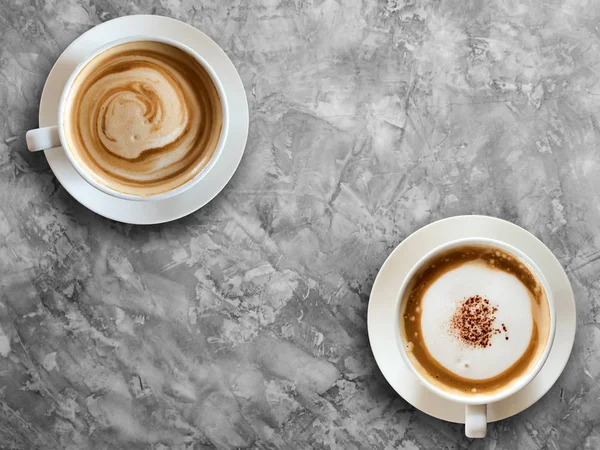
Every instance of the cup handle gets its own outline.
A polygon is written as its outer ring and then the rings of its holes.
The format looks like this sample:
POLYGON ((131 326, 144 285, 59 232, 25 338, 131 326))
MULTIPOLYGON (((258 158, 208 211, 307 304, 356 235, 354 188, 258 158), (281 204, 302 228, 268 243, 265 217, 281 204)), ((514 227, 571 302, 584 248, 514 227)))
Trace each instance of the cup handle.
POLYGON ((61 146, 58 130, 58 126, 49 126, 51 127, 40 128, 28 131, 26 134, 26 141, 29 152, 35 152, 52 148, 61 146))
POLYGON ((487 428, 487 405, 466 405, 465 410, 465 433, 468 438, 483 438, 486 436, 487 428))

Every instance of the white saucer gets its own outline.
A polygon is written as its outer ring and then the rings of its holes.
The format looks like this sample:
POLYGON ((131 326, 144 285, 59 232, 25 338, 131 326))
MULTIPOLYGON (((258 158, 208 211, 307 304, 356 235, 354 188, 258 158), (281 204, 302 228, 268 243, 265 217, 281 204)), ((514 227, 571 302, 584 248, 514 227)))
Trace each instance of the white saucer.
POLYGON ((98 214, 117 221, 134 224, 152 224, 168 222, 185 216, 199 209, 215 197, 231 179, 241 160, 245 147, 248 133, 249 119, 247 99, 241 79, 230 59, 218 45, 203 33, 191 26, 171 18, 149 15, 136 15, 118 18, 96 26, 79 37, 63 52, 52 69, 45 84, 41 99, 39 118, 40 127, 56 125, 59 99, 68 78, 79 62, 99 47, 117 39, 138 35, 150 35, 169 38, 179 41, 201 54, 214 69, 222 83, 230 108, 230 129, 222 154, 211 171, 194 186, 181 194, 165 200, 142 202, 119 199, 103 193, 86 183, 71 165, 62 147, 46 150, 45 155, 52 170, 61 184, 77 201, 98 214))
POLYGON ((549 281, 555 301, 557 322, 554 343, 546 363, 533 381, 522 390, 505 400, 488 405, 488 422, 501 420, 521 412, 536 402, 553 386, 567 363, 574 341, 576 326, 575 300, 570 283, 560 263, 548 248, 532 234, 514 224, 495 218, 484 216, 459 216, 438 221, 418 230, 403 241, 389 256, 379 271, 371 292, 368 309, 368 330, 370 343, 378 366, 387 380, 400 396, 416 408, 436 418, 457 423, 465 423, 464 406, 439 397, 423 387, 404 362, 396 343, 394 331, 398 320, 394 311, 395 298, 402 282, 409 270, 421 257, 434 248, 451 240, 470 237, 483 237, 501 240, 522 250, 537 264, 549 281))

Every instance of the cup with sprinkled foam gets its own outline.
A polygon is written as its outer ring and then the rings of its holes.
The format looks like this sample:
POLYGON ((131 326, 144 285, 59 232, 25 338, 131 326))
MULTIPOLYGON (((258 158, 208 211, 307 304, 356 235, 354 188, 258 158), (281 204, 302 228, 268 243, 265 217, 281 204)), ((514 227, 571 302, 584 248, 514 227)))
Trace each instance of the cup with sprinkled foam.
POLYGON ((422 385, 440 397, 465 405, 465 432, 469 438, 485 437, 487 425, 487 405, 504 399, 523 389, 536 375, 544 365, 552 346, 555 330, 555 312, 552 292, 544 275, 536 264, 522 251, 502 241, 484 238, 469 238, 451 241, 434 249, 418 261, 407 274, 396 297, 397 326, 396 339, 402 358, 422 385))

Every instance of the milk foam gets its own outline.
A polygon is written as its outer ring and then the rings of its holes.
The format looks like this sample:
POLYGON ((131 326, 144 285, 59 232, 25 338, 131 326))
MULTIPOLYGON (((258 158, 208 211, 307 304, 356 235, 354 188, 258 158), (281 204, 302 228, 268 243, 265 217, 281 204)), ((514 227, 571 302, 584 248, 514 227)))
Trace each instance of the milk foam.
POLYGON ((530 293, 517 277, 504 271, 492 268, 479 261, 472 261, 463 264, 441 276, 432 283, 422 297, 421 331, 423 340, 431 356, 441 365, 451 372, 468 379, 486 379, 501 374, 521 357, 529 345, 533 328, 533 322, 530 293), (501 328, 503 323, 508 331, 493 335, 490 346, 483 348, 470 346, 459 340, 450 325, 450 320, 460 302, 465 299, 477 295, 486 298, 497 308, 494 328, 501 328))
MULTIPOLYGON (((137 158, 146 150, 163 147, 173 142, 183 134, 189 119, 188 106, 179 102, 178 93, 165 76, 152 67, 140 67, 109 75, 92 84, 82 99, 80 111, 94 111, 92 104, 101 100, 97 123, 94 130, 108 152, 129 160, 137 158), (153 91, 151 96, 144 97, 144 91, 148 92, 153 91), (153 99, 152 104, 147 97, 153 99)), ((84 135, 84 141, 93 148, 93 136, 84 135)), ((197 132, 198 124, 192 124, 193 129, 191 135, 197 132)), ((88 128, 83 128, 84 132, 89 132, 88 128)), ((164 159, 172 159, 170 154, 164 159)))

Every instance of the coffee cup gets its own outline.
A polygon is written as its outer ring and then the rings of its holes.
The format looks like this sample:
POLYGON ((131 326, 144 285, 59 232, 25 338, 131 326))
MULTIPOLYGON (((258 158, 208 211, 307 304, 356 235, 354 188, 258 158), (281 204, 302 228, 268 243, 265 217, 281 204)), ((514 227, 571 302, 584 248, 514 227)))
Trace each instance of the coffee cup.
POLYGON ((483 238, 470 238, 452 241, 436 248, 420 259, 408 273, 399 290, 395 306, 397 315, 396 340, 404 361, 423 386, 443 398, 465 405, 465 434, 471 438, 485 437, 487 425, 487 405, 504 399, 518 392, 531 382, 544 364, 551 350, 555 331, 555 307, 551 289, 541 270, 528 256, 518 249, 502 241, 483 238))
POLYGON ((184 44, 172 39, 149 36, 133 36, 112 42, 94 51, 77 66, 64 86, 57 111, 57 125, 31 130, 26 135, 28 149, 33 152, 62 146, 72 166, 85 181, 98 190, 117 198, 140 201, 165 199, 182 193, 198 183, 211 170, 222 153, 229 127, 229 106, 222 84, 214 70, 202 56, 184 44), (97 60, 110 63, 112 55, 121 59, 114 64, 107 76, 94 85, 101 72, 93 67, 97 60), (127 72, 128 62, 126 54, 145 64, 137 73, 147 78, 136 80, 135 74, 127 72), (90 120, 81 119, 82 133, 72 110, 82 110, 82 105, 87 105, 90 120), (88 99, 83 96, 94 89, 98 92, 98 100, 92 96, 88 99), (74 128, 78 130, 77 139, 73 138, 74 128), (113 82, 120 87, 111 90, 113 82), (77 99, 79 89, 82 97, 77 99))

